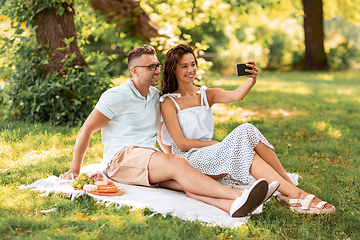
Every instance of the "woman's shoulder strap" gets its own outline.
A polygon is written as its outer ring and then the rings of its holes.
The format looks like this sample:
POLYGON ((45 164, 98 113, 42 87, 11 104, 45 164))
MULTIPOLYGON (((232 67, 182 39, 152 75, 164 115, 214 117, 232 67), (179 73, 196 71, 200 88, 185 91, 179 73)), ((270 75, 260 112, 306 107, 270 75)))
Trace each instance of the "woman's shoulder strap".
POLYGON ((175 100, 174 98, 180 98, 181 96, 181 94, 179 93, 167 93, 169 94, 165 94, 160 97, 160 102, 163 102, 167 96, 168 97, 174 102, 174 103, 176 107, 178 112, 181 110, 179 105, 178 104, 175 100))
POLYGON ((199 92, 201 95, 201 105, 203 106, 205 102, 205 105, 208 110, 210 107, 208 103, 206 92, 207 88, 207 86, 201 86, 199 92))

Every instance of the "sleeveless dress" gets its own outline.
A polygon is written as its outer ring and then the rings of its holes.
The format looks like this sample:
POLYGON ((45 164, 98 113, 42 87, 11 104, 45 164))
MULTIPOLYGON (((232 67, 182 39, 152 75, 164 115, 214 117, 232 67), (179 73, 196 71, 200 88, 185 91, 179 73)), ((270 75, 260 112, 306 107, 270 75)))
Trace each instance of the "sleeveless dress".
MULTIPOLYGON (((236 128, 222 141, 213 145, 201 148, 193 148, 186 152, 183 152, 178 149, 168 132, 164 123, 161 132, 162 140, 165 145, 172 145, 172 154, 177 154, 183 156, 194 168, 203 173, 209 175, 229 174, 217 181, 227 186, 234 187, 234 185, 243 185, 248 184, 251 177, 249 173, 249 169, 254 157, 255 152, 254 149, 260 141, 273 150, 273 146, 268 142, 258 129, 249 123, 245 123, 236 128)), ((190 139, 208 141, 213 137, 214 125, 214 116, 207 100, 206 93, 207 86, 202 86, 198 93, 201 94, 201 106, 194 107, 185 109, 181 109, 174 98, 179 98, 182 94, 165 94, 159 98, 162 103, 167 96, 174 102, 177 109, 177 117, 185 138, 190 139)))

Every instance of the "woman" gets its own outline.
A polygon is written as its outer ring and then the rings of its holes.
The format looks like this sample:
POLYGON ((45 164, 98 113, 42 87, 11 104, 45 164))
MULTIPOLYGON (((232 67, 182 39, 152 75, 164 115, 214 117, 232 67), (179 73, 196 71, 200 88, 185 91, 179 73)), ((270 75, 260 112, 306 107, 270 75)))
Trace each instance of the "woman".
POLYGON ((269 182, 279 181, 280 185, 278 190, 282 195, 282 199, 288 202, 292 211, 304 213, 326 214, 335 212, 335 207, 304 191, 294 185, 286 173, 276 155, 273 147, 259 131, 252 124, 242 124, 235 129, 220 143, 212 140, 214 125, 214 117, 210 107, 216 103, 229 103, 242 100, 247 94, 256 82, 258 69, 254 61, 249 61, 245 64, 252 69, 246 69, 248 80, 234 91, 229 91, 219 88, 198 87, 193 84, 196 75, 197 61, 192 46, 180 44, 167 52, 164 62, 161 84, 162 89, 161 108, 164 123, 162 127, 159 141, 164 150, 169 152, 169 148, 163 145, 171 146, 171 153, 181 155, 186 158, 191 165, 198 170, 217 179, 226 175, 247 185, 250 173, 255 179, 264 178, 269 182))

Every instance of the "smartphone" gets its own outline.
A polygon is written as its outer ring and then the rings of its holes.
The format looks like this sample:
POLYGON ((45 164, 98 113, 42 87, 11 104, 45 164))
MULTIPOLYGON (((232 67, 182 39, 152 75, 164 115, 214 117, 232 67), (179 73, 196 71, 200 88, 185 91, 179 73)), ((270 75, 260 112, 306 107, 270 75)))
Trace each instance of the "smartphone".
POLYGON ((236 72, 237 76, 242 76, 250 74, 251 73, 245 72, 245 69, 253 70, 251 69, 253 68, 245 66, 245 63, 240 63, 242 64, 236 64, 236 72))

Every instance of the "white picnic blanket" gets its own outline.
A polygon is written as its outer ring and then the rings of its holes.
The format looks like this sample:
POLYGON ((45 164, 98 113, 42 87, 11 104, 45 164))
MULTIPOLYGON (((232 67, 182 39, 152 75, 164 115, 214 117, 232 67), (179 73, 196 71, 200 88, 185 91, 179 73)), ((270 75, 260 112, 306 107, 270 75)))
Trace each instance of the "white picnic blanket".
MULTIPOLYGON (((118 183, 114 183, 125 190, 125 194, 121 196, 109 197, 90 194, 98 203, 109 205, 113 204, 119 208, 123 206, 130 206, 136 209, 148 207, 151 211, 165 215, 169 213, 174 216, 178 217, 185 220, 193 221, 198 220, 209 225, 234 228, 240 226, 246 222, 247 217, 243 218, 231 218, 228 213, 217 208, 194 199, 187 197, 185 193, 161 188, 154 188, 129 185, 118 183)), ((20 186, 21 189, 30 189, 45 192, 41 194, 45 196, 51 193, 62 193, 66 194, 73 199, 83 194, 89 194, 80 190, 76 190, 70 185, 61 185, 58 176, 51 176, 46 179, 41 179, 27 186, 20 186)), ((81 171, 90 175, 94 173, 99 172, 100 166, 99 164, 93 164, 82 167, 81 171)), ((300 176, 296 174, 288 174, 294 183, 297 185, 300 176)), ((257 209, 253 213, 262 213, 262 205, 257 209)), ((250 187, 252 183, 251 181, 248 185, 242 186, 243 189, 250 187)))

